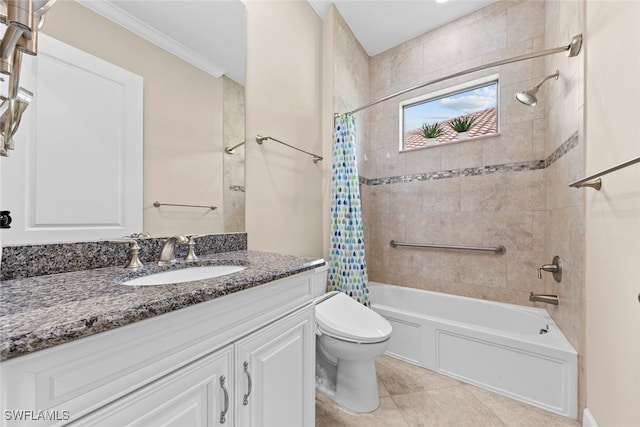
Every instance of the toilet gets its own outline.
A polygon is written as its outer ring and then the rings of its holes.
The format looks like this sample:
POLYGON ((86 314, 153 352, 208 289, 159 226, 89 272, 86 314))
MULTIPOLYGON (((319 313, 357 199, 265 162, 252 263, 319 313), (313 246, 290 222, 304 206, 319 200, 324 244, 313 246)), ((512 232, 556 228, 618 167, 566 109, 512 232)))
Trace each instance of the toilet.
POLYGON ((372 310, 341 292, 334 291, 326 293, 326 282, 328 266, 317 268, 314 280, 316 329, 316 390, 334 401, 346 409, 357 412, 371 412, 378 408, 379 402, 375 363, 376 358, 384 353, 388 345, 392 329, 388 321, 372 310))

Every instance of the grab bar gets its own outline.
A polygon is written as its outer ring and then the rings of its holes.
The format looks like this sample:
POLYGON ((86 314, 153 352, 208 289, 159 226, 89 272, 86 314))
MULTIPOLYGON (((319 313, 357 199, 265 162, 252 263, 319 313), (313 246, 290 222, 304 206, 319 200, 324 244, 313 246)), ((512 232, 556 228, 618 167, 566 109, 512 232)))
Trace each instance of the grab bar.
POLYGON ((390 240, 390 246, 394 248, 401 246, 425 248, 440 249, 463 250, 475 251, 492 252, 499 255, 506 253, 506 249, 503 245, 499 245, 495 247, 487 247, 465 246, 450 245, 428 244, 407 243, 397 242, 394 240, 390 240))
POLYGON ((269 136, 265 136, 257 135, 256 138, 256 142, 261 145, 264 141, 269 139, 284 145, 288 147, 304 153, 313 157, 313 162, 316 163, 324 158, 320 156, 306 151, 291 145, 279 140, 269 136))
POLYGON ((170 206, 185 207, 206 208, 213 210, 217 209, 217 206, 213 205, 208 206, 198 205, 177 204, 161 203, 157 201, 153 203, 154 207, 158 208, 161 206, 170 206))
POLYGON ((626 167, 640 162, 640 156, 635 158, 617 165, 605 170, 569 184, 569 187, 577 188, 586 187, 590 187, 596 189, 598 192, 601 188, 602 184, 600 177, 610 173, 626 167))

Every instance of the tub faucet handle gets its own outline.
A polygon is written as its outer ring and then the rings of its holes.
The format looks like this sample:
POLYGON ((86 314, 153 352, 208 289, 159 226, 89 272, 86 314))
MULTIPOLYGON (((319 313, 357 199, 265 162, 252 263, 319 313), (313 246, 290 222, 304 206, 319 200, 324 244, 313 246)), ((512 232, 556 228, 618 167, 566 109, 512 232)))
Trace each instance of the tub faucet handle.
POLYGON ((560 282, 562 278, 562 263, 559 256, 555 255, 553 259, 552 263, 543 265, 538 268, 538 278, 542 280, 542 271, 552 272, 554 278, 556 282, 560 282))

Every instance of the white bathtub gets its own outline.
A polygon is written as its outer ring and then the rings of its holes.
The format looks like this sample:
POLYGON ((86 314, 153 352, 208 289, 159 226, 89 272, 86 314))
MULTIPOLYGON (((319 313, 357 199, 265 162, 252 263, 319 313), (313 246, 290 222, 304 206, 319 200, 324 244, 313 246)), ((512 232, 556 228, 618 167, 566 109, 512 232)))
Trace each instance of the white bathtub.
POLYGON ((393 329, 387 354, 440 373, 571 418, 577 418, 577 353, 545 310, 378 283, 369 282, 371 308, 391 322, 393 329), (541 334, 541 328, 549 331, 541 334))

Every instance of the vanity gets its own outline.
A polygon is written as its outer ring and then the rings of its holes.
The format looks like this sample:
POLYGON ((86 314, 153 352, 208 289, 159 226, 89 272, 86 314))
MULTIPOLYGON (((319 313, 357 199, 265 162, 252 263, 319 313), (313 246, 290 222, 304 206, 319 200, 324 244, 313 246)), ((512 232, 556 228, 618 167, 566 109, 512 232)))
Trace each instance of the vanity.
MULTIPOLYGON (((150 286, 129 286, 122 284, 130 275, 121 267, 109 267, 0 281, 2 309, 0 317, 0 369, 2 426, 36 425, 121 426, 125 425, 244 426, 313 426, 315 421, 315 341, 313 287, 317 273, 325 264, 324 260, 242 250, 203 255, 198 262, 204 265, 237 265, 247 267, 229 275, 175 284, 150 286)), ((180 262, 170 268, 182 268, 180 262)))

